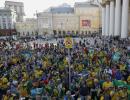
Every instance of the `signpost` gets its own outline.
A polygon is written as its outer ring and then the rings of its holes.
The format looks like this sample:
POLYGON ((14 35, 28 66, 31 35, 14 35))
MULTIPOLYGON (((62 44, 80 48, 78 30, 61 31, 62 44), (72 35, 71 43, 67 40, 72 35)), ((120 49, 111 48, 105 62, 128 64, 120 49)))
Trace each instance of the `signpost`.
POLYGON ((70 37, 66 37, 64 41, 66 49, 67 48, 68 49, 72 48, 73 44, 73 39, 70 37))
POLYGON ((73 44, 73 39, 70 37, 66 37, 64 41, 65 45, 65 46, 68 50, 68 59, 69 71, 69 90, 71 87, 70 88, 71 82, 71 69, 70 66, 71 68, 70 61, 71 58, 70 53, 70 48, 72 48, 73 44))

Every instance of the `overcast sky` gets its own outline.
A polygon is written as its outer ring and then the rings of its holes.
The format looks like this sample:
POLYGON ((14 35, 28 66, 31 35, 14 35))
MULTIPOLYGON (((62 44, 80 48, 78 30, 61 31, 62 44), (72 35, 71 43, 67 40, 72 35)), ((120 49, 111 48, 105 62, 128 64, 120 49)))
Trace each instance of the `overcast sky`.
MULTIPOLYGON (((7 1, 12 1, 23 2, 24 3, 24 7, 25 13, 27 17, 33 17, 35 12, 36 12, 36 10, 39 12, 43 11, 48 8, 53 6, 57 6, 63 4, 63 3, 67 3, 72 6, 74 5, 74 2, 79 2, 90 1, 88 0, 9 0, 7 1)), ((0 7, 4 7, 4 2, 7 0, 0 0, 0 7)))

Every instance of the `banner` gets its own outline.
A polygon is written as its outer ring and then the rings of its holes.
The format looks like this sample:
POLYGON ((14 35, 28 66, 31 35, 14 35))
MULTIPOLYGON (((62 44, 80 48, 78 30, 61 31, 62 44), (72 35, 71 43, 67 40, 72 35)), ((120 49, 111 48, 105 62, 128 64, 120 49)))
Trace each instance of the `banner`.
POLYGON ((82 20, 82 26, 85 27, 91 27, 91 21, 89 20, 82 20))

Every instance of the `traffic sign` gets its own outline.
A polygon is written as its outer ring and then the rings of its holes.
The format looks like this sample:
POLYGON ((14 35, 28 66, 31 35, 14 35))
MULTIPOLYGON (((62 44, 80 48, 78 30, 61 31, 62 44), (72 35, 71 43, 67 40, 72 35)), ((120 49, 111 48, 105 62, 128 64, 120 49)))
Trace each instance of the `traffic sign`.
POLYGON ((71 37, 67 37, 64 39, 65 47, 69 49, 70 47, 71 49, 73 45, 73 41, 71 37))

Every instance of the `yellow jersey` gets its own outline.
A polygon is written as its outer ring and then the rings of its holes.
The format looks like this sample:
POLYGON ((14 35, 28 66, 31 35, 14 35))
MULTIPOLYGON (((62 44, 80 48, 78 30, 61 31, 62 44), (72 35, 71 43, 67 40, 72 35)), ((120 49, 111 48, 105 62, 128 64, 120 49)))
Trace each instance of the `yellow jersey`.
POLYGON ((113 83, 111 82, 104 82, 103 85, 103 89, 107 89, 113 86, 113 83))

